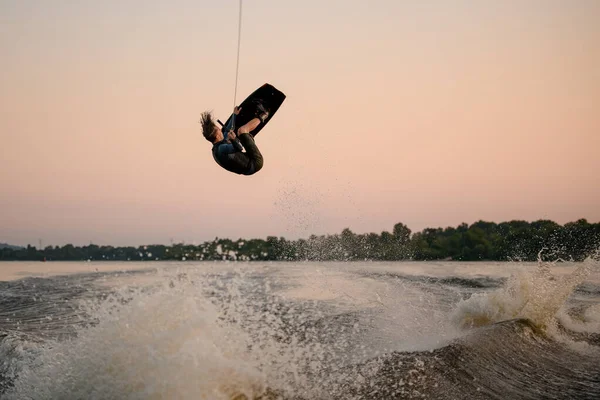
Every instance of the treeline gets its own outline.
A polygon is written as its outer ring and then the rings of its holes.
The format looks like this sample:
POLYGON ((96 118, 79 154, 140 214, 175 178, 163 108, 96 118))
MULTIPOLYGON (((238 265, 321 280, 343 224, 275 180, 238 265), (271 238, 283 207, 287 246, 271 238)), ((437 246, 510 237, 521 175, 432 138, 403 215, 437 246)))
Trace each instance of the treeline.
POLYGON ((345 228, 340 234, 319 236, 312 235, 308 239, 288 240, 271 236, 264 239, 239 239, 235 241, 219 238, 199 245, 175 244, 171 246, 153 245, 134 247, 99 246, 92 244, 88 246, 77 247, 70 244, 60 247, 49 246, 40 250, 30 245, 22 249, 6 248, 0 250, 0 260, 108 260, 131 261, 166 260, 222 260, 293 261, 310 260, 325 261, 380 260, 384 261, 403 260, 450 260, 471 261, 488 260, 505 261, 510 260, 533 261, 538 260, 538 255, 542 250, 546 259, 558 259, 580 261, 591 255, 597 254, 600 247, 600 223, 588 223, 584 218, 578 221, 560 225, 550 220, 541 220, 533 222, 515 221, 499 223, 479 221, 471 225, 462 224, 457 227, 431 228, 415 233, 402 223, 396 224, 391 232, 356 234, 345 228))

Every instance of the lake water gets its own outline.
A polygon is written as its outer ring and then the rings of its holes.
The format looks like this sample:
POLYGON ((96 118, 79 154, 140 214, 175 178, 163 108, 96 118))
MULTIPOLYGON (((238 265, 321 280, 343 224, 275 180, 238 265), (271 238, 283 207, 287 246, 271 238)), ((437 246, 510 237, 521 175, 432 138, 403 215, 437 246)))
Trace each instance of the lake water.
POLYGON ((0 399, 381 399, 408 398, 477 399, 600 398, 600 264, 591 260, 577 264, 421 262, 374 263, 370 262, 332 263, 118 262, 40 262, 0 263, 0 399))

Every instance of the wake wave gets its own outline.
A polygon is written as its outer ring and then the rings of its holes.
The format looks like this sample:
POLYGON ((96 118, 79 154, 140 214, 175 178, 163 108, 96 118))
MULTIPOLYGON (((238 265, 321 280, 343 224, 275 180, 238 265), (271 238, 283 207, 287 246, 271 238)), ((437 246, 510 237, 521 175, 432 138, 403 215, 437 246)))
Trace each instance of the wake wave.
POLYGON ((597 354, 583 354, 573 351, 567 346, 559 345, 548 337, 531 321, 524 319, 503 322, 471 331, 468 335, 445 347, 428 352, 390 353, 353 368, 339 387, 346 396, 337 398, 369 399, 396 398, 484 399, 529 399, 552 398, 589 399, 597 398, 600 391, 600 367, 597 354))
POLYGON ((574 290, 581 284, 592 271, 598 268, 598 262, 591 259, 587 259, 571 273, 563 276, 553 276, 550 269, 551 264, 540 262, 535 272, 521 271, 510 276, 503 287, 492 292, 473 294, 470 298, 460 301, 451 317, 456 324, 462 327, 472 327, 483 326, 502 321, 518 318, 530 320, 534 324, 544 330, 551 329, 557 321, 556 316, 574 290))
POLYGON ((408 281, 431 284, 437 284, 469 288, 495 288, 500 286, 507 280, 503 278, 481 277, 437 277, 413 275, 407 275, 399 273, 381 272, 373 273, 372 271, 364 274, 371 277, 388 278, 396 278, 408 281))
MULTIPOLYGON (((22 350, 4 340, 5 355, 14 362, 3 371, 4 392, 3 399, 110 399, 252 399, 267 396, 274 391, 318 399, 316 376, 334 357, 338 357, 349 344, 344 339, 351 331, 337 318, 327 320, 317 306, 311 302, 301 305, 286 304, 268 294, 270 282, 251 273, 242 272, 225 275, 200 274, 182 268, 182 272, 165 274, 157 284, 141 288, 127 287, 100 299, 85 299, 81 302, 80 313, 88 316, 85 325, 77 328, 75 335, 65 340, 47 340, 22 350)), ((341 315, 341 319, 352 319, 352 315, 341 315)))
MULTIPOLYGON (((536 271, 515 273, 499 288, 458 301, 448 319, 463 331, 459 338, 426 351, 390 351, 374 357, 364 347, 381 312, 375 305, 385 306, 386 318, 403 315, 414 319, 393 321, 392 329, 414 323, 418 312, 432 312, 418 319, 431 318, 439 305, 422 309, 414 298, 425 297, 425 304, 435 298, 421 280, 399 292, 409 304, 407 313, 391 306, 402 298, 382 289, 382 281, 368 281, 380 300, 361 311, 348 308, 344 313, 327 301, 288 300, 276 295, 278 283, 269 278, 269 271, 238 269, 224 273, 201 273, 192 267, 152 273, 151 284, 110 289, 90 297, 78 286, 78 306, 67 319, 72 335, 49 338, 31 336, 32 329, 16 330, 13 325, 4 325, 5 336, 0 338, 0 393, 3 399, 171 399, 307 399, 448 398, 536 398, 545 397, 596 398, 600 392, 600 357, 598 349, 600 330, 600 306, 581 303, 578 307, 565 308, 567 300, 596 266, 590 259, 567 275, 553 276, 548 264, 540 264, 536 271)), ((472 288, 474 279, 445 278, 444 284, 472 288)), ((345 299, 360 296, 360 289, 345 286, 345 299)), ((71 292, 63 288, 58 291, 66 296, 71 292)), ((57 278, 60 287, 67 282, 57 278)), ((49 296, 54 296, 47 281, 49 296)), ((489 286, 501 284, 495 279, 489 286)), ((343 281, 337 280, 334 289, 343 281)))

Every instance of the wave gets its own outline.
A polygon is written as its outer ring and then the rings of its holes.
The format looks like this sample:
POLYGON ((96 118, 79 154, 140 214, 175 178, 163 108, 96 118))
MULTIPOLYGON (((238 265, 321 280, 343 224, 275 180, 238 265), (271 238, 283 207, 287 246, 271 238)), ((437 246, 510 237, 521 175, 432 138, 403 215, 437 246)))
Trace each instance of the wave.
POLYGON ((492 292, 476 293, 467 299, 459 302, 452 316, 455 324, 464 327, 482 326, 501 321, 517 318, 527 319, 544 329, 551 328, 556 322, 556 316, 573 292, 598 266, 598 262, 591 259, 588 259, 575 269, 572 273, 561 276, 554 276, 551 272, 549 263, 539 263, 538 268, 533 272, 525 270, 514 273, 509 277, 504 286, 492 292))
POLYGON ((600 391, 600 367, 597 354, 582 354, 556 342, 544 335, 532 320, 519 319, 502 322, 472 331, 466 336, 445 347, 428 352, 402 353, 390 353, 349 369, 343 376, 348 377, 338 384, 339 393, 344 393, 344 398, 362 399, 403 398, 476 399, 528 399, 551 398, 588 399, 598 398, 600 391))
POLYGON ((437 277, 418 275, 408 275, 399 273, 385 272, 363 272, 363 275, 373 278, 389 279, 390 278, 399 279, 411 282, 416 282, 420 283, 444 285, 476 289, 480 288, 484 289, 489 288, 496 288, 501 286, 506 282, 506 278, 494 278, 485 276, 477 277, 457 277, 453 276, 445 277, 437 277))
POLYGON ((575 293, 591 297, 600 296, 600 286, 591 282, 583 282, 575 289, 575 293))
MULTIPOLYGON (((566 301, 595 265, 591 260, 566 277, 551 276, 547 265, 541 265, 534 273, 518 273, 507 279, 501 287, 458 301, 448 318, 463 331, 458 338, 427 351, 389 351, 374 357, 363 344, 372 333, 370 323, 379 310, 337 312, 328 302, 288 300, 276 296, 271 287, 278 285, 264 272, 239 270, 222 274, 197 273, 192 267, 158 272, 154 284, 141 287, 128 286, 108 291, 91 290, 94 296, 86 295, 91 283, 64 280, 36 282, 47 287, 46 301, 59 293, 73 294, 68 324, 73 335, 42 337, 32 335, 40 313, 31 311, 30 329, 17 329, 12 325, 0 326, 0 371, 0 393, 3 399, 169 399, 278 399, 282 400, 415 398, 470 399, 597 398, 600 394, 600 360, 597 337, 600 332, 600 308, 592 304, 574 310, 565 308, 566 301), (75 292, 68 292, 67 286, 76 286, 75 292), (56 293, 50 288, 59 285, 56 293)), ((470 285, 473 280, 458 278, 444 284, 470 285)))

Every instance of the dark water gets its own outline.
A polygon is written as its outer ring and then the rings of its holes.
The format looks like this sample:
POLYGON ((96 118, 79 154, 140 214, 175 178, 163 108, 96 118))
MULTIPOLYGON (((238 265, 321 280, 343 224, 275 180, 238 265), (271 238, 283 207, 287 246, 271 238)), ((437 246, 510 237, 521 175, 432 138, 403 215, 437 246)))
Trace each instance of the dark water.
POLYGON ((80 273, 43 277, 32 277, 0 282, 0 399, 385 399, 422 398, 451 399, 600 399, 600 282, 597 262, 589 261, 583 264, 559 266, 515 264, 398 263, 264 264, 151 264, 136 271, 102 272, 102 263, 93 274, 82 263, 80 273))

